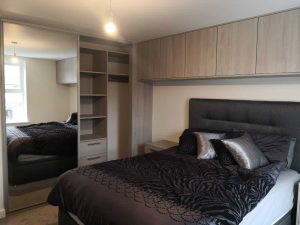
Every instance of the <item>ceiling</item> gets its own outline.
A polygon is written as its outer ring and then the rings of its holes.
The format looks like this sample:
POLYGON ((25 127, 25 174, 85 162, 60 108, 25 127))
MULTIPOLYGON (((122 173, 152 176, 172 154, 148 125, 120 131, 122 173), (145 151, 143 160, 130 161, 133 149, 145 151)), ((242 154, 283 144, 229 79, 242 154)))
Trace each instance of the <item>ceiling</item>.
POLYGON ((77 36, 69 34, 50 31, 49 30, 39 29, 22 25, 8 23, 4 23, 4 53, 6 56, 10 56, 14 54, 14 45, 10 42, 17 42, 17 45, 15 45, 16 55, 20 57, 25 57, 45 59, 58 60, 74 57, 77 55, 77 36))
MULTIPOLYGON (((127 42, 136 42, 155 38, 209 26, 265 14, 292 8, 300 7, 300 0, 195 0, 112 0, 112 9, 115 20, 118 26, 118 34, 110 38, 127 42)), ((36 23, 59 28, 66 29, 90 36, 104 38, 106 37, 103 30, 103 25, 108 15, 108 10, 109 0, 0 0, 0 15, 6 18, 20 20, 32 23, 36 23)))

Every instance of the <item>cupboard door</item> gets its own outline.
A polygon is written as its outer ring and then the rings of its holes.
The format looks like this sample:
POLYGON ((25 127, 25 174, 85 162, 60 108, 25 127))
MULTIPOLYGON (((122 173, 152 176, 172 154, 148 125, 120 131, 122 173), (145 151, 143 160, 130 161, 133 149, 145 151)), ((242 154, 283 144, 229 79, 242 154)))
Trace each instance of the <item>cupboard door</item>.
POLYGON ((266 16, 259 18, 258 36, 257 73, 283 73, 300 72, 300 9, 290 11, 266 16))
POLYGON ((160 73, 162 78, 184 77, 185 63, 185 34, 178 34, 180 35, 175 35, 163 38, 160 41, 161 45, 160 46, 160 73))
POLYGON ((211 28, 198 30, 192 32, 186 33, 186 58, 185 75, 186 77, 209 76, 214 76, 216 72, 216 62, 217 34, 217 30, 216 26, 211 28))
POLYGON ((232 75, 249 75, 255 73, 256 62, 257 28, 258 18, 251 19, 232 23, 224 25, 218 27, 218 35, 217 58, 217 75, 223 75, 221 76, 232 75))
POLYGON ((138 77, 141 79, 148 79, 147 62, 147 43, 145 42, 141 43, 140 42, 137 46, 137 57, 138 65, 137 63, 138 69, 138 77))
POLYGON ((160 39, 156 39, 148 42, 148 46, 149 50, 148 49, 149 55, 148 73, 148 77, 151 79, 161 78, 160 77, 160 39))
POLYGON ((144 42, 138 44, 138 50, 137 48, 138 56, 138 74, 140 79, 144 79, 149 80, 160 77, 159 76, 159 72, 160 54, 160 39, 155 39, 157 40, 153 40, 144 42))
POLYGON ((76 84, 77 82, 77 58, 70 58, 66 59, 60 60, 56 62, 56 73, 57 83, 60 84, 76 84))

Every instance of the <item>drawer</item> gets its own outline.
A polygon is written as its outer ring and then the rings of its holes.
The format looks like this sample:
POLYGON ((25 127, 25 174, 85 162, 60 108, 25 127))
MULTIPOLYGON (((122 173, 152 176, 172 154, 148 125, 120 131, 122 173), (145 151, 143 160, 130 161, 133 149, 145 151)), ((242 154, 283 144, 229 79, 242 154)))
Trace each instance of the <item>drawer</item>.
POLYGON ((85 156, 94 155, 104 153, 108 152, 107 151, 107 143, 106 139, 96 139, 92 140, 86 141, 81 141, 80 144, 80 156, 85 156))
POLYGON ((80 158, 80 166, 90 165, 100 163, 107 161, 107 155, 105 154, 96 154, 98 155, 94 155, 84 156, 80 158))

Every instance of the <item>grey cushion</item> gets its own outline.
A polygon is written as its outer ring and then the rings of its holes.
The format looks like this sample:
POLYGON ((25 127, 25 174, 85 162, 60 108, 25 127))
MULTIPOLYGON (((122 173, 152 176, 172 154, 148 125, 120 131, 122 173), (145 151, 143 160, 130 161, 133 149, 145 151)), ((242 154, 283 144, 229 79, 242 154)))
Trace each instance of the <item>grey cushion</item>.
POLYGON ((238 164, 242 167, 248 169, 254 169, 268 164, 268 160, 267 159, 254 143, 248 133, 246 133, 242 136, 237 138, 222 140, 222 141, 228 149, 238 164))
POLYGON ((225 133, 214 133, 198 132, 194 132, 195 135, 197 140, 197 158, 200 159, 211 159, 215 157, 216 155, 216 153, 210 141, 212 139, 221 139, 225 137, 225 133))
POLYGON ((296 142, 296 138, 291 138, 289 149, 287 159, 287 168, 290 168, 294 157, 294 153, 296 142))

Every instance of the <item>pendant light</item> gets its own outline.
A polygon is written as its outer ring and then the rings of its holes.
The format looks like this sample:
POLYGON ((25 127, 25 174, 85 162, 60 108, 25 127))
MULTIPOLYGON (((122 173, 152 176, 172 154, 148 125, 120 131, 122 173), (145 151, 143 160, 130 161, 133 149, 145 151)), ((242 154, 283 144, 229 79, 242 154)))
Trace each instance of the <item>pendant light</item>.
POLYGON ((111 35, 115 33, 117 29, 115 24, 114 21, 112 11, 112 0, 109 0, 109 18, 104 27, 107 34, 111 35))
POLYGON ((19 43, 15 41, 12 41, 14 42, 10 42, 12 43, 14 47, 14 51, 13 56, 11 59, 12 63, 16 63, 15 64, 19 62, 19 61, 16 55, 16 45, 19 43))

